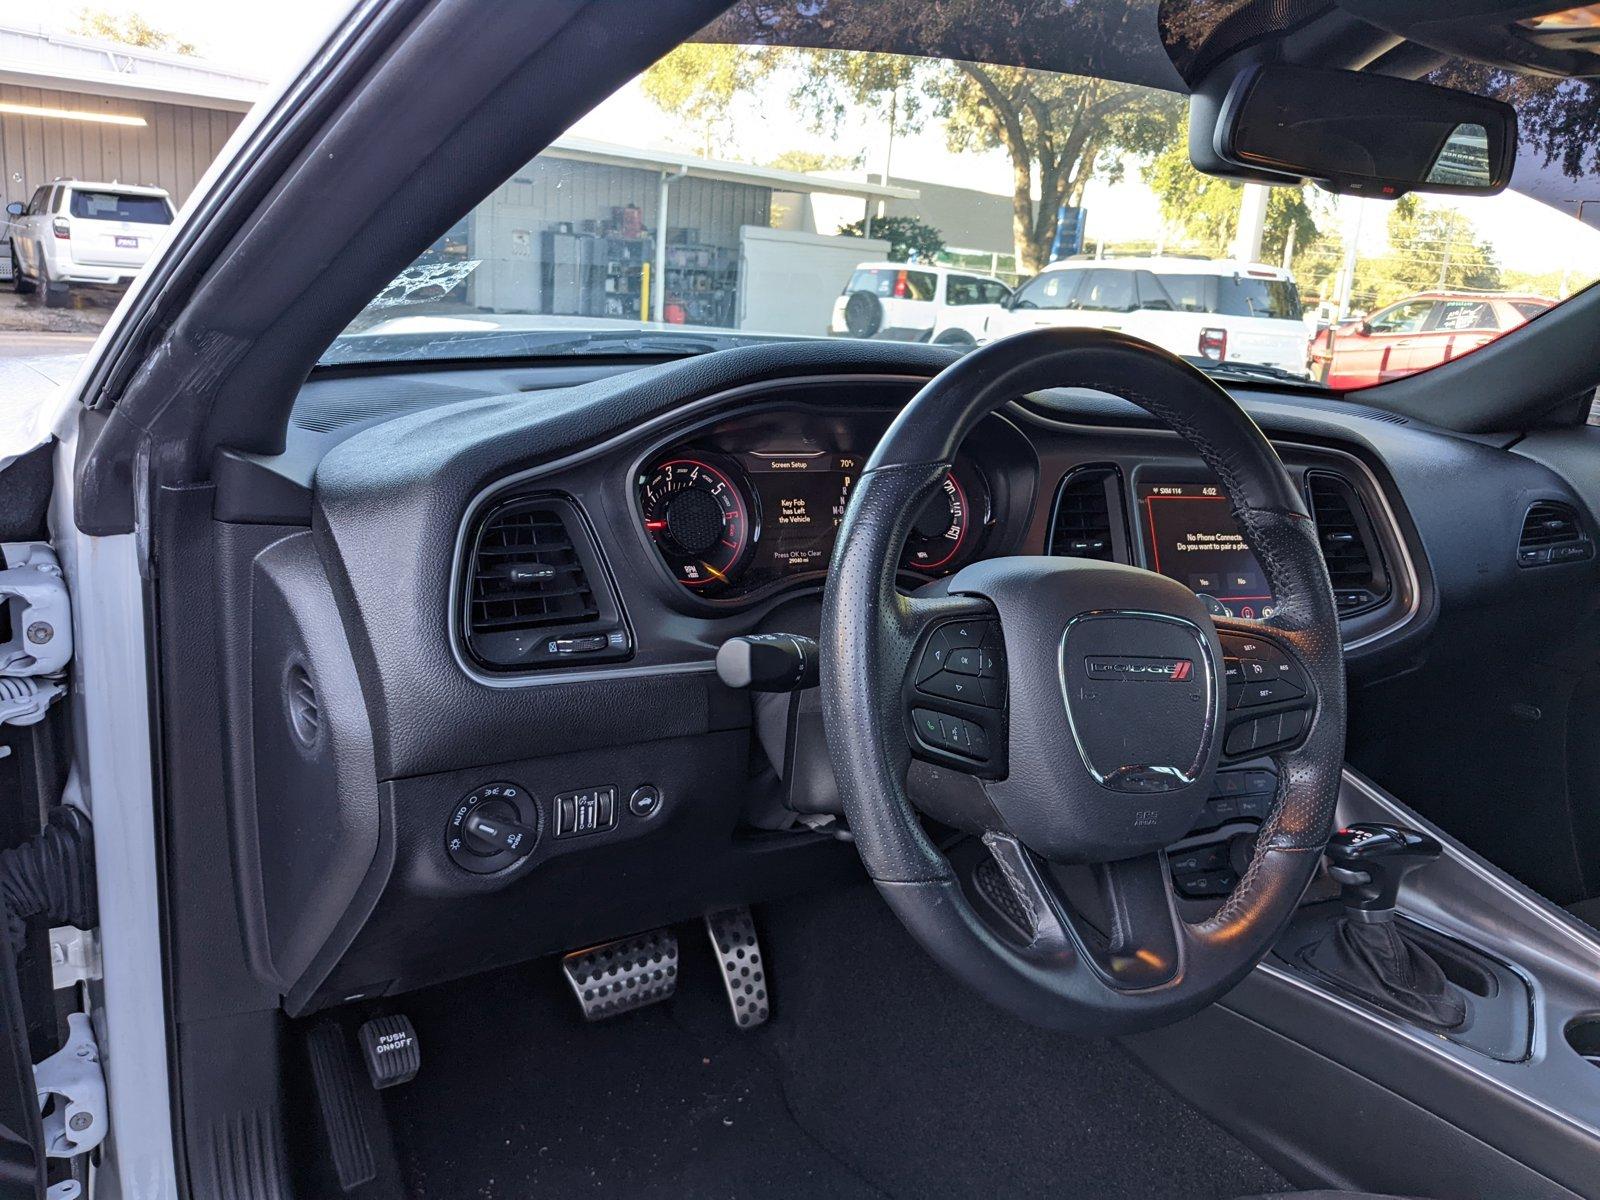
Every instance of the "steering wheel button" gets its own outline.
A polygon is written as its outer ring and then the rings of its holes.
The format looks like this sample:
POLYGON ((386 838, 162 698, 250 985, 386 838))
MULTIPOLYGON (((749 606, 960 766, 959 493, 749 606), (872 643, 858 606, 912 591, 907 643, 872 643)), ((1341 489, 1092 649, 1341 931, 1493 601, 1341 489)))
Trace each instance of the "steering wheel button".
POLYGON ((980 682, 975 677, 959 675, 949 671, 942 671, 918 685, 919 689, 933 695, 974 704, 982 704, 980 682))
POLYGON ((945 669, 958 674, 976 677, 981 674, 980 666, 982 657, 981 649, 974 647, 966 647, 952 651, 945 662, 945 669))

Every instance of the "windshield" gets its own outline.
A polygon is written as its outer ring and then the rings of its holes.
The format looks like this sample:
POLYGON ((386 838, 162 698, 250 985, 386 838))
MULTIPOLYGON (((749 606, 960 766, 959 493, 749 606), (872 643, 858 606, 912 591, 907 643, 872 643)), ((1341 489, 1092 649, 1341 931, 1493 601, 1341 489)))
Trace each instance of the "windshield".
MULTIPOLYGON (((488 196, 376 297, 326 353, 324 361, 701 353, 757 338, 866 338, 970 347, 1044 324, 1117 328, 1220 371, 1344 389, 1367 387, 1473 352, 1600 278, 1600 231, 1576 217, 1582 206, 1540 202, 1513 189, 1495 197, 1412 195, 1397 201, 1331 195, 1310 186, 1266 188, 1199 174, 1188 161, 1187 99, 1171 64, 1116 47, 1159 45, 1155 0, 1085 0, 1056 24, 1095 21, 1101 48, 1060 71, 976 61, 969 43, 946 56, 821 48, 798 42, 908 47, 911 0, 817 0, 807 5, 736 5, 769 14, 766 24, 732 16, 628 82, 488 196)), ((1058 31, 1043 45, 1065 65, 1072 30, 1058 31)), ((1031 61, 1009 44, 991 53, 1031 61)), ((1039 7, 996 1, 1025 15, 1039 7)))

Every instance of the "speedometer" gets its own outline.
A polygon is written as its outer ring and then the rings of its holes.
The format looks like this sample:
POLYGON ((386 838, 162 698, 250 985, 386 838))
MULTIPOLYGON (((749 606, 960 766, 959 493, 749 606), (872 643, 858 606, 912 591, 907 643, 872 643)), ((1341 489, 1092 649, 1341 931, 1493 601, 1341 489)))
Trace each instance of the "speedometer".
POLYGON ((733 583, 744 566, 753 542, 751 501, 734 468, 695 457, 675 457, 662 462, 639 477, 638 486, 645 529, 676 579, 687 587, 714 592, 733 583))

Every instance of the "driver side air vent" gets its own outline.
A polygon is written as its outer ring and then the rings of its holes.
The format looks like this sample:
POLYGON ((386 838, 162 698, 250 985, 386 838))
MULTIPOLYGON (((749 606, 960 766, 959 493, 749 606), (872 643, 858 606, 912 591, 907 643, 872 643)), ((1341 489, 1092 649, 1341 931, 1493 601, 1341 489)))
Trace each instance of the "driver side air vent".
POLYGON ((1582 560, 1591 557, 1592 549, 1575 509, 1568 504, 1552 501, 1540 501, 1531 505, 1525 516, 1519 540, 1517 554, 1518 565, 1524 567, 1582 560))
POLYGON ((1377 607, 1389 598, 1392 590, 1381 549, 1363 501, 1347 478, 1330 472, 1312 471, 1306 476, 1307 496, 1340 615, 1347 618, 1377 607))
POLYGON ((1125 555, 1118 554, 1123 528, 1120 476, 1115 466, 1082 466, 1068 473, 1063 479, 1057 494, 1049 545, 1051 555, 1109 561, 1125 561, 1125 555))
POLYGON ((577 507, 565 498, 545 496, 510 500, 489 511, 477 527, 465 573, 464 634, 468 649, 480 664, 496 669, 553 666, 628 656, 632 645, 596 546, 577 507))

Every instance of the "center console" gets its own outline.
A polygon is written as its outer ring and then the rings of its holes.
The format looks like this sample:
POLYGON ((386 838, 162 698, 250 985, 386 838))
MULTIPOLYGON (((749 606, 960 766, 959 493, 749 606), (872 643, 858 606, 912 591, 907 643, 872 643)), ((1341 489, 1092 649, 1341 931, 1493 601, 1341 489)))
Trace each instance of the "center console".
MULTIPOLYGON (((1125 1039, 1130 1050, 1169 1085, 1248 1142, 1299 1184, 1418 1196, 1594 1197, 1600 1190, 1600 934, 1507 876, 1357 773, 1346 770, 1338 807, 1339 827, 1398 827, 1417 836, 1411 860, 1373 863, 1335 841, 1333 857, 1345 880, 1326 878, 1313 888, 1271 956, 1219 1003, 1177 1026, 1125 1039), (1408 1010, 1315 953, 1364 904, 1384 914, 1407 945, 1436 962, 1445 977, 1443 990, 1465 1013, 1408 1010)), ((1168 853, 1181 890, 1184 869, 1208 866, 1221 845, 1229 855, 1248 818, 1224 839, 1204 830, 1168 853)))

